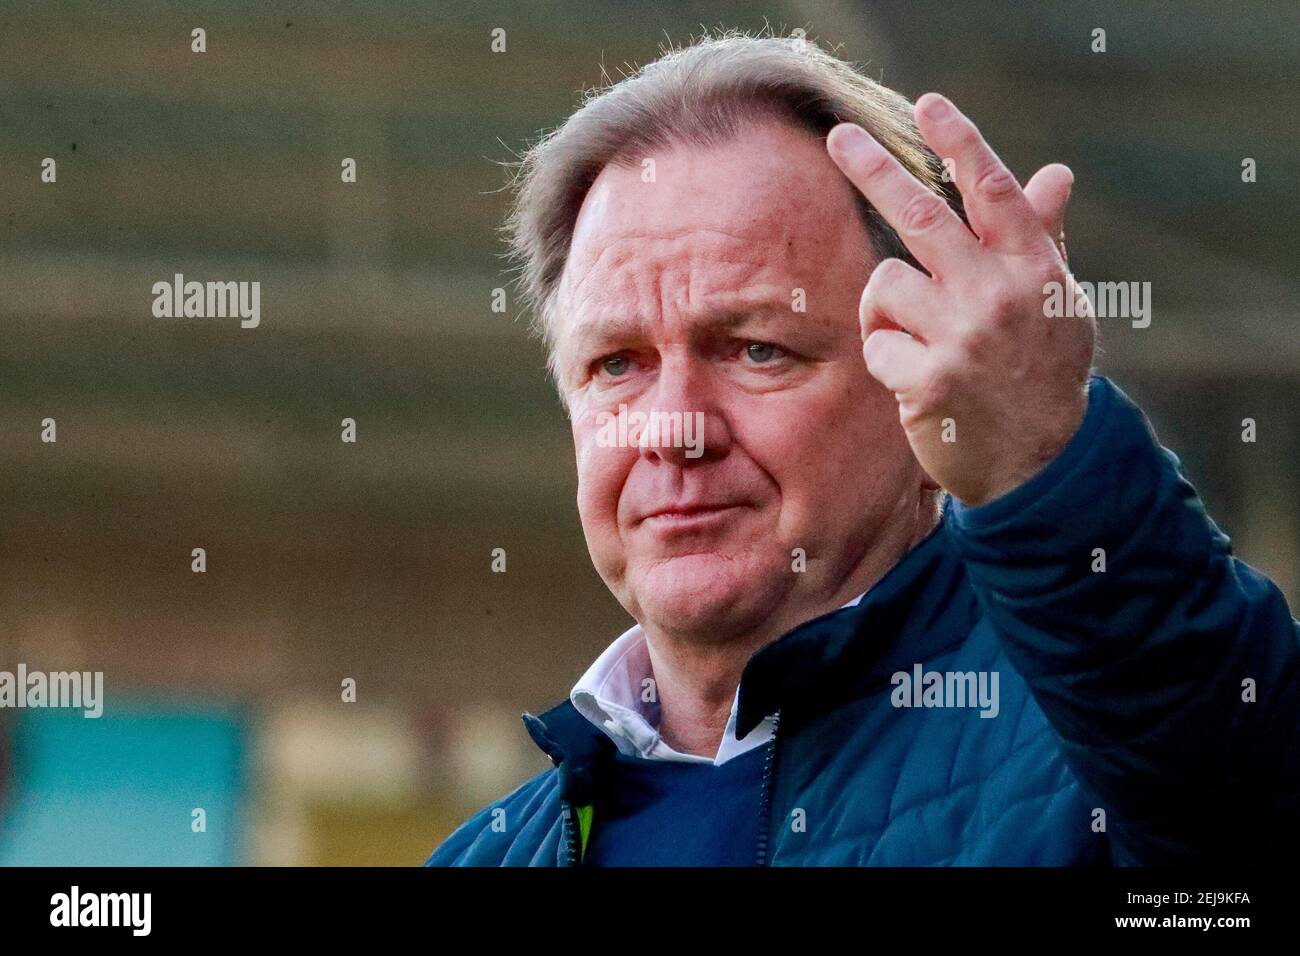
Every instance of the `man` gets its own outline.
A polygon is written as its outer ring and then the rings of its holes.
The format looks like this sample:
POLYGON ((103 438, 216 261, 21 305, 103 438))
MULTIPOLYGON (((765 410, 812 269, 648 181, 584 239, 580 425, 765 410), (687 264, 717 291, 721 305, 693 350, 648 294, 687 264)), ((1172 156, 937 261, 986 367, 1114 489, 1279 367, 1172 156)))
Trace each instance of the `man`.
POLYGON ((674 52, 591 99, 523 161, 511 234, 575 437, 579 512, 595 568, 637 624, 599 657, 563 703, 524 723, 556 765, 466 821, 429 859, 430 865, 1129 864, 1244 857, 1292 841, 1300 804, 1300 639, 1277 587, 1237 559, 1130 399, 1091 369, 1096 327, 1085 298, 1065 317, 1048 317, 1048 289, 1073 291, 1061 227, 1073 176, 1060 164, 1043 168, 1022 188, 961 112, 935 93, 909 104, 806 41, 725 35, 674 52), (634 414, 703 423, 695 451, 668 430, 611 443, 609 421, 634 414))

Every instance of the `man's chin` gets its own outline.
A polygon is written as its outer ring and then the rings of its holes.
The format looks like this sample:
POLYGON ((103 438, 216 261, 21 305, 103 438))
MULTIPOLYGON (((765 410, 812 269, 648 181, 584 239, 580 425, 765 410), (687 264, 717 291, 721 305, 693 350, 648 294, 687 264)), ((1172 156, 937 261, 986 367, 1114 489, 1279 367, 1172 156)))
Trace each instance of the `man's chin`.
POLYGON ((739 561, 729 561, 714 555, 689 555, 659 563, 632 577, 644 624, 651 623, 658 628, 680 634, 698 633, 702 638, 724 640, 732 634, 751 630, 768 617, 779 590, 772 581, 773 569, 756 567, 739 561))

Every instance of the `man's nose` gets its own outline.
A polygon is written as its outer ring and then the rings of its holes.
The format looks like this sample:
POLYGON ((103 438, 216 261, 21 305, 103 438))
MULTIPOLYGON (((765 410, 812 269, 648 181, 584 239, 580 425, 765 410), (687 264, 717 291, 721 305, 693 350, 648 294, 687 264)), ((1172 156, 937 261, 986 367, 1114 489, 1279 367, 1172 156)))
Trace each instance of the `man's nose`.
POLYGON ((693 362, 663 364, 645 412, 647 417, 639 443, 644 456, 681 467, 725 457, 730 448, 732 436, 715 391, 717 384, 706 369, 693 362))

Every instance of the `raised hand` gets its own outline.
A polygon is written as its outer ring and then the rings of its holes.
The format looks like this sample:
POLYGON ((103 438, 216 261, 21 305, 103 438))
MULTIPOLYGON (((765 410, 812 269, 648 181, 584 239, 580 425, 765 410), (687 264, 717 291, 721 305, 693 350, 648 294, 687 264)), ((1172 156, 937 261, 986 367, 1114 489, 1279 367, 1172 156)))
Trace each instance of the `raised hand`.
POLYGON ((1005 494, 1031 478, 1068 443, 1083 419, 1097 327, 1086 298, 1078 298, 1064 258, 1062 224, 1073 175, 1059 163, 1042 168, 1024 189, 984 141, 976 126, 945 98, 932 92, 917 100, 916 117, 921 134, 939 156, 950 160, 970 224, 969 229, 941 198, 917 180, 860 126, 840 123, 828 136, 828 151, 841 170, 890 224, 929 276, 898 259, 883 260, 872 272, 862 295, 859 313, 868 370, 897 397, 901 421, 918 462, 937 483, 966 504, 980 505, 1005 494), (1058 283, 1077 303, 1070 317, 1046 317, 1044 305, 1048 283, 1058 283))

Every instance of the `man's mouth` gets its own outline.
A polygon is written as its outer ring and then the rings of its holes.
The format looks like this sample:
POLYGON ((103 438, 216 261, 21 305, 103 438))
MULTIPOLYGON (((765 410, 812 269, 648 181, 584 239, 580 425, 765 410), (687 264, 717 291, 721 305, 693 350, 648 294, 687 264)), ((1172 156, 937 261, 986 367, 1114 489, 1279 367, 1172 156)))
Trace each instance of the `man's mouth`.
POLYGON ((713 523, 724 522, 734 516, 734 513, 747 506, 742 503, 718 503, 681 504, 666 506, 645 516, 642 521, 650 526, 662 529, 693 529, 705 527, 713 523))

